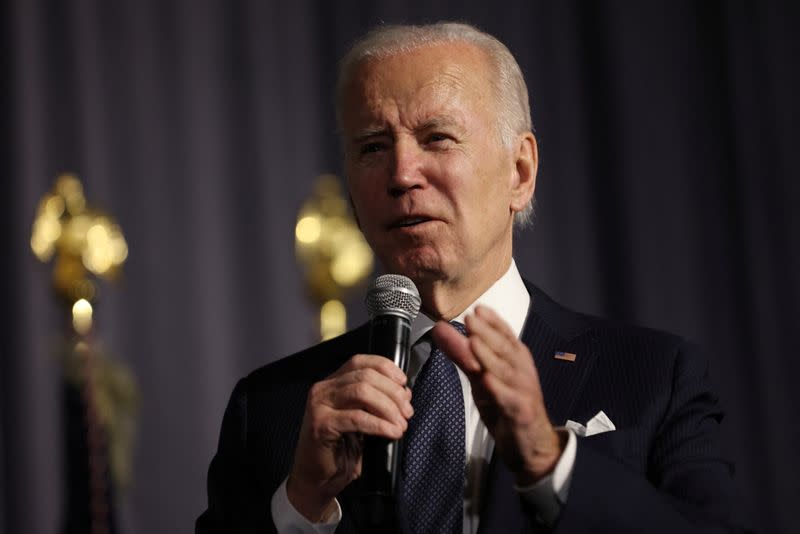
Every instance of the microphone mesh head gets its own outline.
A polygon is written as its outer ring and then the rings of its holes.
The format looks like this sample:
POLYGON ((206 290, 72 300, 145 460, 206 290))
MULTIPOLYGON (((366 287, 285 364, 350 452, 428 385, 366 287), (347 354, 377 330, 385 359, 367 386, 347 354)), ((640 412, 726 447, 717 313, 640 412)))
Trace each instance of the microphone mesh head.
POLYGON ((370 318, 386 314, 398 315, 412 322, 419 313, 421 301, 418 291, 412 280, 405 276, 394 274, 386 274, 376 278, 369 287, 365 301, 370 318))

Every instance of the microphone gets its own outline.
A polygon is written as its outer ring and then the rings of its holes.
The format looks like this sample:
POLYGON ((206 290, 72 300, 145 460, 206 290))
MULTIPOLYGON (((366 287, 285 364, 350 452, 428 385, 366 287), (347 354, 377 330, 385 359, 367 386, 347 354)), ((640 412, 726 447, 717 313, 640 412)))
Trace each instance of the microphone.
POLYGON ((389 357, 405 374, 408 370, 410 352, 409 337, 411 324, 418 314, 421 302, 418 291, 412 280, 405 276, 394 274, 386 274, 376 278, 369 287, 365 301, 370 320, 369 353, 389 357))
MULTIPOLYGON (((405 276, 394 274, 386 274, 376 278, 369 287, 365 301, 370 318, 369 353, 384 356, 392 360, 404 373, 408 372, 410 356, 410 336, 411 324, 418 314, 421 302, 418 290, 412 280, 405 276)), ((362 454, 362 469, 361 484, 363 496, 367 499, 368 523, 379 525, 393 522, 394 509, 394 497, 399 475, 400 463, 401 442, 372 436, 365 436, 362 454)))

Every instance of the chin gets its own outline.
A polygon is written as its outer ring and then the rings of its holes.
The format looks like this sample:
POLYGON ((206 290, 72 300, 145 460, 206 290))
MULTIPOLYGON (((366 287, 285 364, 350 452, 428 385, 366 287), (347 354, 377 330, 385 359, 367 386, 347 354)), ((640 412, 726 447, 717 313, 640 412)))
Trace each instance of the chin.
POLYGON ((406 276, 418 284, 442 279, 446 277, 445 270, 439 255, 426 251, 415 250, 409 251, 401 255, 396 255, 387 262, 383 262, 383 264, 389 272, 406 276))

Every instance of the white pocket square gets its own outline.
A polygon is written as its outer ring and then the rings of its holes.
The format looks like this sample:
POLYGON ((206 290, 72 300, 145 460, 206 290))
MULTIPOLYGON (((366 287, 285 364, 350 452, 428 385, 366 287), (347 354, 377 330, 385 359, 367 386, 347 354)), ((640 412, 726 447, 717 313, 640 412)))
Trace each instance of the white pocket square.
POLYGON ((615 425, 602 410, 589 420, 585 426, 577 422, 571 420, 567 420, 565 427, 574 431, 577 436, 586 437, 602 433, 616 430, 615 425))

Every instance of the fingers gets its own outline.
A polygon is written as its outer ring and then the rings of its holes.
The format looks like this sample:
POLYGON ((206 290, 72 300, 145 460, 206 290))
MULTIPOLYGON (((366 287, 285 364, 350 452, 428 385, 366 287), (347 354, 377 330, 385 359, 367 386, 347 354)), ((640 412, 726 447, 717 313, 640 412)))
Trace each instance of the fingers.
POLYGON ((406 376, 403 372, 394 362, 387 358, 374 355, 357 354, 351 358, 341 367, 328 378, 333 378, 360 369, 373 369, 401 385, 405 385, 407 380, 406 376))
POLYGON ((407 421, 414 413, 410 402, 411 391, 404 387, 407 378, 395 364, 384 357, 372 355, 356 355, 329 378, 314 385, 309 393, 307 410, 311 418, 311 427, 314 434, 319 440, 338 440, 343 434, 353 432, 396 439, 407 429, 407 421))
POLYGON ((464 318, 469 337, 465 337, 449 324, 442 321, 436 325, 432 333, 434 341, 456 365, 466 373, 472 385, 473 397, 484 420, 498 417, 531 419, 544 409, 536 370, 530 351, 517 337, 508 325, 496 312, 485 306, 477 306, 474 312, 464 318))
MULTIPOLYGON (((341 436, 346 436, 349 434, 358 434, 369 435, 391 439, 400 439, 407 428, 407 424, 404 420, 402 423, 394 423, 365 411, 361 409, 348 409, 344 410, 337 410, 331 413, 321 425, 335 427, 335 433, 341 436)), ((327 429, 323 429, 323 433, 327 434, 327 429)))
POLYGON ((324 401, 334 410, 346 410, 350 409, 363 410, 378 417, 405 427, 407 418, 411 416, 413 410, 409 401, 407 390, 378 376, 373 376, 369 373, 353 373, 360 378, 350 375, 343 377, 337 384, 324 401), (349 383, 344 382, 352 379, 357 381, 349 383))
POLYGON ((467 374, 480 372, 481 368, 479 361, 475 357, 470 348, 470 341, 450 324, 444 321, 439 321, 434 327, 431 332, 433 341, 447 356, 467 374))
MULTIPOLYGON (((370 398, 376 393, 380 393, 394 402, 402 414, 409 418, 412 414, 410 401, 411 391, 392 379, 372 368, 362 368, 340 375, 335 381, 336 389, 333 393, 334 400, 341 399, 341 406, 346 406, 348 401, 357 401, 364 396, 370 398), (373 392, 373 388, 378 392, 373 392)), ((379 394, 378 397, 381 402, 385 400, 379 394)))
POLYGON ((492 375, 504 383, 514 382, 519 376, 520 371, 529 372, 534 369, 530 353, 526 346, 518 339, 506 322, 502 320, 496 312, 484 306, 478 306, 473 314, 466 317, 465 323, 469 332, 470 349, 484 372, 492 375))
POLYGON ((493 412, 500 409, 505 415, 513 417, 518 411, 516 407, 521 403, 525 401, 519 390, 512 384, 505 382, 493 374, 486 372, 472 382, 473 391, 476 404, 481 412, 493 412))

